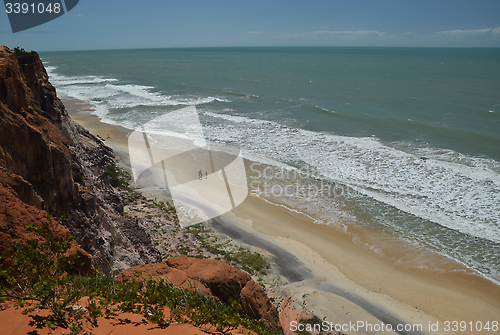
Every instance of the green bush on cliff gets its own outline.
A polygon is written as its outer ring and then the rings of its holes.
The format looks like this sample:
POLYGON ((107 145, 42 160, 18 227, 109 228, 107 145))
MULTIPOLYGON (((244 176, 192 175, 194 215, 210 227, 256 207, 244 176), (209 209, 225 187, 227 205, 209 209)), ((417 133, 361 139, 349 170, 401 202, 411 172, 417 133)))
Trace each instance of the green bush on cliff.
POLYGON ((55 240, 53 232, 47 224, 43 226, 26 226, 27 230, 38 234, 43 242, 38 239, 28 240, 26 244, 16 243, 14 251, 10 250, 5 254, 1 256, 2 261, 11 261, 11 266, 0 271, 1 293, 2 297, 16 300, 19 307, 26 307, 25 313, 35 310, 31 303, 36 303, 41 306, 47 306, 52 312, 51 316, 44 320, 46 324, 69 326, 66 309, 81 298, 78 288, 78 278, 66 271, 75 266, 78 256, 67 257, 66 253, 71 245, 71 237, 59 241, 55 240))
POLYGON ((105 166, 105 171, 110 180, 111 185, 115 187, 119 187, 123 189, 128 190, 129 189, 129 185, 128 181, 131 177, 128 173, 128 172, 123 169, 119 167, 113 162, 114 163, 110 163, 105 166))
POLYGON ((22 56, 26 55, 35 54, 35 51, 28 52, 22 48, 18 47, 16 47, 15 46, 14 51, 17 57, 18 56, 22 56))
POLYGON ((2 263, 10 262, 11 266, 0 271, 0 298, 14 300, 18 306, 24 308, 23 313, 31 313, 37 308, 47 306, 52 314, 41 319, 41 323, 52 328, 59 326, 70 330, 72 334, 80 334, 89 324, 93 327, 98 327, 98 318, 114 315, 119 312, 128 312, 138 314, 162 327, 166 327, 172 322, 190 322, 197 326, 211 325, 224 332, 243 326, 260 334, 281 334, 281 331, 268 328, 262 322, 248 319, 242 316, 240 303, 233 301, 225 304, 211 297, 204 296, 194 290, 179 289, 164 281, 145 281, 118 282, 97 272, 84 275, 67 269, 75 269, 77 257, 67 257, 66 254, 71 245, 71 237, 58 241, 54 239, 54 234, 48 225, 43 226, 27 226, 28 230, 38 234, 39 238, 31 240, 24 244, 17 243, 14 250, 10 250, 1 256, 2 263), (85 308, 79 305, 84 296, 87 300, 85 308), (167 318, 164 311, 167 306, 171 311, 167 318))
POLYGON ((113 186, 117 187, 120 185, 120 181, 119 179, 117 170, 115 165, 111 164, 109 164, 105 166, 105 168, 106 174, 110 177, 111 183, 113 186))
POLYGON ((240 265, 242 269, 248 272, 253 273, 257 273, 264 276, 267 272, 267 268, 269 267, 269 263, 263 258, 261 254, 257 252, 253 252, 247 249, 240 247, 238 251, 233 254, 229 254, 225 257, 229 261, 233 260, 240 265))
POLYGON ((194 236, 194 238, 201 242, 202 246, 215 255, 220 255, 228 262, 234 266, 255 275, 266 275, 270 266, 269 262, 258 252, 253 252, 247 248, 228 246, 227 242, 223 243, 217 243, 217 240, 214 241, 212 236, 208 233, 208 229, 202 224, 198 224, 186 228, 186 231, 194 236))

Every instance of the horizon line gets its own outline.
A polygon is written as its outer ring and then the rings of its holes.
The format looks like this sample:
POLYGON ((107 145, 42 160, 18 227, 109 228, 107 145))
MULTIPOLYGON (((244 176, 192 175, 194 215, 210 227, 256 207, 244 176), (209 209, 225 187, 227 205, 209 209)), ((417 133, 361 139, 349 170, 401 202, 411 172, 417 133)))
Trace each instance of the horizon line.
POLYGON ((383 49, 500 49, 500 46, 496 47, 486 46, 462 46, 458 47, 448 46, 327 46, 323 45, 311 46, 300 45, 278 46, 268 46, 262 45, 264 46, 189 46, 167 47, 120 48, 89 49, 77 49, 55 50, 48 50, 42 51, 32 50, 38 53, 42 52, 66 52, 99 51, 125 51, 148 50, 182 49, 230 49, 228 48, 237 49, 264 48, 360 48, 383 49))

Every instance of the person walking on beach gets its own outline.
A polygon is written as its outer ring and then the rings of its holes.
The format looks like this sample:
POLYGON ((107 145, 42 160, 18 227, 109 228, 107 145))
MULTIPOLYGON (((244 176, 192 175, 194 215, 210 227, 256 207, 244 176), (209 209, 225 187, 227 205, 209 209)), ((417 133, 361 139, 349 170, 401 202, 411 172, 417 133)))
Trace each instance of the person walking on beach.
POLYGON ((202 180, 203 178, 203 173, 201 169, 200 168, 198 175, 198 180, 202 180))

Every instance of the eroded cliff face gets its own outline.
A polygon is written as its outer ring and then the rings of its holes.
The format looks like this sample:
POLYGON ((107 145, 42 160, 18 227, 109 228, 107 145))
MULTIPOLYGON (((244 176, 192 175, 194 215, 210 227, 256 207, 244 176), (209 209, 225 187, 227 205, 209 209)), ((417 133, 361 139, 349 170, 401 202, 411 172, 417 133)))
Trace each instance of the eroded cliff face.
MULTIPOLYGON (((111 185, 111 181, 105 170, 106 165, 114 163, 116 159, 111 149, 100 140, 70 119, 53 86, 49 83, 47 74, 40 59, 36 53, 17 55, 6 47, 0 47, 0 180, 0 188, 10 196, 2 199, 4 208, 9 208, 11 201, 19 201, 31 211, 51 214, 55 217, 67 217, 64 223, 81 247, 90 254, 95 265, 105 272, 117 273, 131 266, 162 261, 161 257, 144 230, 133 221, 123 217, 123 207, 119 195, 119 190, 111 185)), ((4 212, 0 217, 1 240, 9 240, 12 235, 14 221, 23 224, 21 220, 10 220, 8 215, 23 215, 4 212)))

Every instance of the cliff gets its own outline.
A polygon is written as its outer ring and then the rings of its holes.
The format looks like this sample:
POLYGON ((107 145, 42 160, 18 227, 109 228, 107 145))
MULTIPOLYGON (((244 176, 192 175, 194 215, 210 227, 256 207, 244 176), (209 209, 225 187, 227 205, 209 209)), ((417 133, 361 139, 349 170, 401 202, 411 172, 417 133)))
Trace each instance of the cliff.
POLYGON ((154 247, 145 231, 134 221, 123 217, 123 205, 119 196, 119 189, 113 186, 105 166, 115 164, 115 156, 110 148, 71 119, 56 94, 55 88, 49 83, 47 74, 37 53, 16 53, 3 46, 0 50, 0 190, 5 194, 0 209, 0 253, 12 245, 12 241, 25 239, 23 228, 26 223, 24 210, 32 213, 32 222, 47 221, 43 216, 46 212, 57 218, 65 218, 64 225, 75 238, 78 245, 90 255, 94 264, 105 273, 116 273, 135 265, 161 261, 161 256, 154 247))
MULTIPOLYGON (((185 257, 171 258, 164 263, 146 231, 139 225, 138 220, 124 216, 123 192, 106 172, 111 165, 116 165, 116 158, 109 147, 71 119, 56 94, 55 88, 49 83, 47 74, 37 53, 14 52, 5 47, 0 47, 0 255, 16 243, 38 238, 34 233, 27 230, 26 225, 47 224, 50 220, 57 239, 61 239, 69 234, 76 236, 69 253, 78 254, 86 272, 92 272, 92 264, 104 273, 115 275, 121 272, 116 279, 126 282, 135 279, 164 279, 179 287, 195 288, 202 293, 226 303, 236 299, 242 305, 242 313, 250 319, 261 320, 279 333, 281 329, 278 313, 260 286, 254 282, 248 274, 232 267, 228 263, 209 259, 202 260, 185 257)), ((35 318, 44 313, 43 309, 37 309, 27 317, 7 306, 0 316, 2 320, 16 319, 19 326, 13 333, 22 333, 33 325, 28 317, 35 318)), ((183 330, 171 330, 176 334, 197 334, 201 329, 191 327, 183 330)), ((102 320, 105 325, 101 330, 107 334, 110 327, 119 327, 121 323, 107 324, 108 320, 102 320)), ((131 326, 128 330, 119 330, 137 332, 137 328, 131 326)), ((143 319, 137 323, 144 324, 143 319)), ((149 328, 143 332, 149 333, 149 328)))

